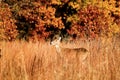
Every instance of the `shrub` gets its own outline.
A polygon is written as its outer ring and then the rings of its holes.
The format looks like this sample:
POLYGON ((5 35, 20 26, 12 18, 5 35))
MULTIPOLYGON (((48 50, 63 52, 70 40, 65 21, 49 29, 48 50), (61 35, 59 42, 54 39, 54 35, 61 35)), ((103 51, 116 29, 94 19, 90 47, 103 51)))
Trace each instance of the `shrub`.
POLYGON ((105 9, 102 9, 96 6, 90 5, 86 6, 88 7, 79 10, 77 15, 78 19, 77 21, 73 21, 71 27, 68 31, 69 34, 75 38, 78 37, 83 37, 92 38, 96 38, 100 36, 108 36, 108 34, 110 31, 109 27, 110 27, 111 24, 110 23, 112 22, 111 18, 107 14, 105 9))
POLYGON ((10 9, 8 5, 4 3, 0 3, 0 40, 7 40, 11 41, 16 39, 17 35, 17 29, 16 31, 17 26, 15 24, 15 20, 12 16, 11 10, 10 9))

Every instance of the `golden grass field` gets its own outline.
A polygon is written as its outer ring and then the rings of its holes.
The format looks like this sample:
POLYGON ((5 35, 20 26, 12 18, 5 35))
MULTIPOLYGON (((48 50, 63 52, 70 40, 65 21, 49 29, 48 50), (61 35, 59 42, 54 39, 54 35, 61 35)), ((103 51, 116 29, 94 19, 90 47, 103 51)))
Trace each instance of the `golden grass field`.
POLYGON ((49 44, 49 42, 36 42, 36 43, 20 41, 8 42, 0 42, 1 53, 0 62, 0 80, 120 80, 120 39, 118 38, 112 38, 106 39, 100 38, 96 40, 85 41, 81 40, 74 42, 62 43, 62 46, 65 47, 83 47, 89 50, 89 54, 87 54, 87 56, 83 61, 82 59, 84 56, 84 52, 82 56, 81 54, 76 58, 74 53, 69 53, 61 54, 65 57, 64 58, 60 58, 56 52, 56 51, 55 47, 49 44))

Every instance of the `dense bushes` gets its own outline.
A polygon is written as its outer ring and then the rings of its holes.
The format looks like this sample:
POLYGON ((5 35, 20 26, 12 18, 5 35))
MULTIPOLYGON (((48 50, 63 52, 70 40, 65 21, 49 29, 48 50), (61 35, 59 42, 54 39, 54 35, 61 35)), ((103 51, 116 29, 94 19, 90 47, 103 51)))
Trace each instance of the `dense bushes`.
POLYGON ((100 36, 108 36, 106 37, 112 36, 119 33, 120 25, 119 20, 120 22, 120 10, 119 12, 120 4, 119 6, 120 1, 112 1, 114 2, 103 0, 105 1, 99 1, 99 2, 95 0, 91 1, 84 0, 59 0, 61 1, 53 0, 19 0, 21 1, 15 0, 3 0, 0 5, 0 39, 3 40, 13 40, 17 38, 19 39, 32 40, 36 40, 47 39, 51 38, 55 35, 59 35, 64 38, 68 37, 77 38, 87 37, 88 38, 96 38, 100 36))
POLYGON ((99 36, 106 35, 107 35, 110 30, 109 28, 111 21, 109 18, 109 16, 106 16, 105 10, 103 9, 99 9, 98 7, 90 5, 86 6, 88 7, 79 10, 77 15, 78 17, 78 21, 74 22, 73 20, 71 27, 71 28, 72 29, 68 30, 69 34, 74 36, 75 37, 82 37, 95 38, 99 36))
POLYGON ((12 41, 10 40, 15 40, 17 36, 17 28, 16 30, 17 26, 15 24, 15 20, 12 16, 11 10, 10 9, 8 5, 6 4, 2 4, 1 2, 0 7, 0 40, 7 40, 12 41))
POLYGON ((21 4, 20 9, 21 10, 16 13, 18 14, 16 18, 17 22, 18 30, 20 34, 19 35, 20 38, 24 38, 23 37, 27 39, 37 39, 37 40, 41 39, 45 39, 49 37, 50 35, 56 33, 54 32, 59 32, 60 29, 64 28, 64 25, 60 17, 59 18, 55 17, 55 8, 54 8, 50 6, 48 6, 48 7, 37 2, 31 2, 33 3, 29 3, 21 4))

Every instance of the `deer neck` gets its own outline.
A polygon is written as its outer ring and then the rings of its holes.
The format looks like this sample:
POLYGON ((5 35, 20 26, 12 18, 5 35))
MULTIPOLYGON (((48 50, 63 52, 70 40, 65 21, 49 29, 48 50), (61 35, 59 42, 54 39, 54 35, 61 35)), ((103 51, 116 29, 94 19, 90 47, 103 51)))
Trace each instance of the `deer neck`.
POLYGON ((62 52, 61 51, 61 49, 59 45, 56 45, 55 47, 58 53, 62 52))

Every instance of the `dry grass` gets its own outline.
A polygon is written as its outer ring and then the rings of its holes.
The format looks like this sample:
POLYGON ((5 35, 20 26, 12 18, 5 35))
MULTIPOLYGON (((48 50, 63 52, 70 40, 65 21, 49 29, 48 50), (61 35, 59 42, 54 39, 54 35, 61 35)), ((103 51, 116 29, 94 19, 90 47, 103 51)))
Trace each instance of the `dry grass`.
POLYGON ((85 42, 80 40, 74 43, 71 43, 63 44, 64 47, 83 47, 89 49, 89 53, 86 59, 83 62, 81 54, 77 59, 73 53, 65 53, 68 55, 64 55, 63 53, 64 58, 60 58, 57 54, 55 48, 48 43, 41 42, 33 43, 21 42, 17 41, 13 42, 1 42, 0 45, 2 52, 1 50, 0 66, 0 80, 120 80, 120 43, 119 41, 120 39, 115 38, 109 39, 103 39, 101 38, 97 40, 88 41, 90 42, 85 42))

